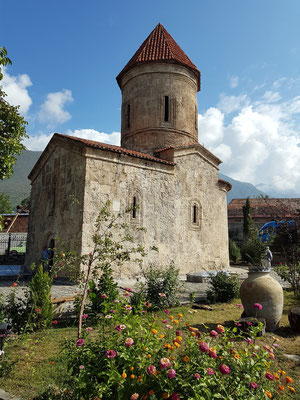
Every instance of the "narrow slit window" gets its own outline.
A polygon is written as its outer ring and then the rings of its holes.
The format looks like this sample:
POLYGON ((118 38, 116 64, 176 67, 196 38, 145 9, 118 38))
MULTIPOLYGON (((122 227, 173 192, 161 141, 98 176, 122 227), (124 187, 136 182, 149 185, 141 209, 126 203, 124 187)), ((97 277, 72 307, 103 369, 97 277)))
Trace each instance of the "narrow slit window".
POLYGON ((165 122, 169 122, 169 96, 165 96, 165 101, 164 116, 164 120, 165 122))
POLYGON ((130 128, 130 122, 131 124, 130 117, 130 104, 128 104, 127 107, 127 128, 130 128))
POLYGON ((196 224, 197 222, 197 215, 198 217, 197 213, 198 214, 197 206, 195 203, 193 206, 193 223, 196 224))
POLYGON ((132 218, 135 219, 136 219, 137 204, 137 200, 135 195, 133 198, 132 207, 132 218))
POLYGON ((197 106, 195 106, 195 128, 197 131, 198 127, 198 113, 197 106))

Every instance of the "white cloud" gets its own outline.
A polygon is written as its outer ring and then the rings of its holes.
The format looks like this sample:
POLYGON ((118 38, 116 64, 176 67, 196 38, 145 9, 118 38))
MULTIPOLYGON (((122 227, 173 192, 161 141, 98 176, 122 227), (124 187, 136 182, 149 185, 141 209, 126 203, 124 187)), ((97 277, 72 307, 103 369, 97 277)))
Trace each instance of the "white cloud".
POLYGON ((261 189, 270 187, 277 193, 290 192, 300 197, 300 149, 299 145, 300 139, 300 96, 283 100, 281 93, 267 90, 260 98, 250 99, 249 95, 231 96, 221 95, 218 108, 211 108, 199 117, 199 141, 224 161, 221 167, 222 172, 237 180, 246 181, 256 184, 262 184, 261 189), (231 108, 235 108, 235 113, 229 120, 222 112, 227 113, 231 108))
POLYGON ((67 134, 72 136, 79 137, 85 139, 92 140, 109 144, 116 145, 120 145, 120 132, 113 132, 110 134, 102 132, 92 129, 78 129, 80 130, 71 131, 71 130, 67 131, 67 134))
POLYGON ((230 84, 230 88, 236 88, 238 86, 239 82, 239 77, 237 76, 232 76, 230 79, 229 86, 230 84))
MULTIPOLYGON (((103 132, 99 132, 93 129, 79 129, 81 130, 70 131, 72 130, 67 131, 67 135, 78 137, 82 138, 101 142, 116 145, 120 144, 120 132, 113 132, 109 134, 103 132)), ((31 136, 23 141, 24 144, 28 150, 37 151, 43 151, 54 134, 47 135, 42 133, 40 133, 34 136, 31 136)))
POLYGON ((71 115, 68 111, 64 110, 65 105, 73 101, 72 92, 69 90, 64 89, 59 92, 49 93, 45 101, 41 106, 38 116, 40 122, 46 122, 53 126, 56 123, 63 123, 71 119, 71 115))
POLYGON ((248 98, 246 94, 244 94, 237 96, 226 96, 223 92, 220 96, 220 100, 217 106, 221 111, 227 114, 231 113, 238 110, 243 106, 248 104, 248 98))
POLYGON ((31 97, 29 95, 27 88, 32 85, 30 78, 27 74, 22 74, 17 76, 13 76, 9 74, 5 68, 1 68, 3 73, 3 79, 1 82, 4 91, 7 95, 6 99, 8 103, 14 106, 20 106, 19 110, 22 115, 25 116, 29 109, 32 103, 31 97))

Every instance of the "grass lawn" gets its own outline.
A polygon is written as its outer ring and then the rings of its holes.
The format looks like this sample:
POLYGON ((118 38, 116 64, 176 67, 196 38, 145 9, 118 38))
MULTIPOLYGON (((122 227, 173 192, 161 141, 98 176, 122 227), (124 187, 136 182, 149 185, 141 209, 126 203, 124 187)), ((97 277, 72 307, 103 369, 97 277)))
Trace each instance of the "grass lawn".
MULTIPOLYGON (((62 342, 67 338, 76 337, 76 327, 62 328, 58 327, 47 331, 16 337, 14 341, 9 341, 6 348, 6 359, 13 363, 12 371, 7 376, 0 379, 0 388, 24 399, 31 399, 44 391, 50 384, 59 386, 67 375, 66 367, 61 356, 62 342)), ((279 339, 279 347, 275 361, 276 368, 283 370, 294 379, 293 387, 297 390, 293 397, 300 400, 300 364, 286 358, 283 354, 292 354, 300 356, 300 336, 293 333, 289 327, 288 314, 291 307, 297 304, 292 292, 285 291, 285 304, 279 330, 274 333, 268 333, 260 340, 266 344, 273 344, 274 336, 279 339)), ((213 311, 197 310, 193 313, 189 307, 179 307, 173 310, 174 314, 181 312, 185 315, 185 319, 192 325, 198 327, 203 323, 214 329, 217 323, 225 325, 230 321, 239 319, 241 312, 235 305, 241 301, 236 300, 228 304, 213 304, 213 311)))

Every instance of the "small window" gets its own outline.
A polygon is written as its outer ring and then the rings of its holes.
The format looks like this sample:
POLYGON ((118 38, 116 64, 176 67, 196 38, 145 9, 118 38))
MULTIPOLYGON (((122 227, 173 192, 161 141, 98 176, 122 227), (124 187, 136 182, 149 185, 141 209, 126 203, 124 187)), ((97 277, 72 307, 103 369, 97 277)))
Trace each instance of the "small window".
POLYGON ((197 206, 195 203, 193 206, 193 224, 197 224, 198 210, 197 206))
POLYGON ((164 112, 164 120, 165 122, 169 122, 169 96, 165 96, 165 100, 164 104, 165 102, 164 107, 165 105, 164 112))
POLYGON ((136 196, 133 197, 132 208, 132 218, 135 219, 136 219, 137 215, 137 201, 136 196))
POLYGON ((127 128, 130 128, 130 122, 131 124, 130 115, 130 104, 128 104, 127 107, 127 128))

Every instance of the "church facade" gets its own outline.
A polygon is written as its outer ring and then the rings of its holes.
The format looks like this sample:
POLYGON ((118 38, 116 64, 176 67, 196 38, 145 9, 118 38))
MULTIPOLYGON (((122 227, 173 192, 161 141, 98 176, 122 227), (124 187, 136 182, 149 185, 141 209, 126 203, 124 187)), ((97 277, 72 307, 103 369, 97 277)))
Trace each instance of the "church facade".
MULTIPOLYGON (((128 223, 143 227, 147 230, 140 232, 137 241, 148 247, 157 245, 159 252, 149 252, 145 259, 146 264, 152 262, 167 266, 172 260, 182 273, 224 268, 229 265, 228 250, 227 195, 230 184, 218 178, 218 167, 221 161, 198 142, 198 116, 197 93, 200 89, 200 72, 161 24, 158 24, 117 77, 117 81, 122 92, 121 129, 121 147, 55 133, 45 150, 29 175, 32 184, 29 229, 26 261, 28 265, 39 260, 43 246, 52 246, 56 237, 82 254, 91 251, 93 227, 97 216, 106 200, 110 199, 112 210, 117 213, 133 206, 139 206, 134 212, 126 214, 128 223)), ((137 266, 128 264, 117 273, 118 278, 134 276, 138 273, 137 266)))

